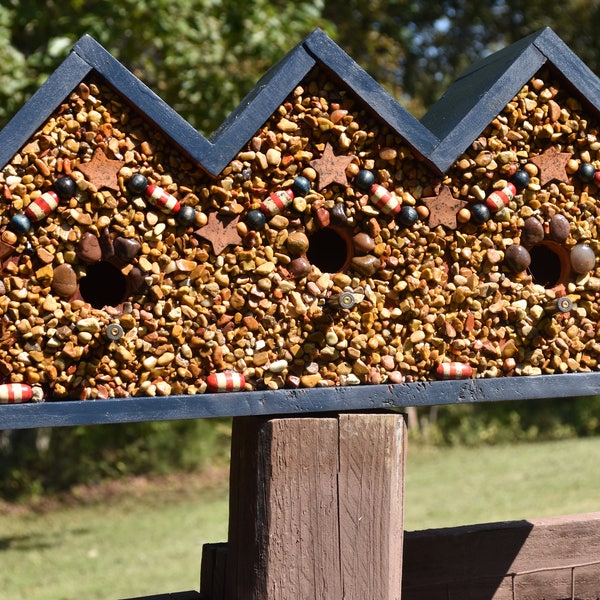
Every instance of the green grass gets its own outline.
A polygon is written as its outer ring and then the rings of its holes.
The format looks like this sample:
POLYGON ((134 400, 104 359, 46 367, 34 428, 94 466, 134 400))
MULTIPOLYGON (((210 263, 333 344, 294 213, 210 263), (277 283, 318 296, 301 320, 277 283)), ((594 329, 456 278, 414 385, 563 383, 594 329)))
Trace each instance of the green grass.
MULTIPOLYGON (((217 482, 189 476, 173 476, 158 480, 139 479, 102 487, 99 493, 82 487, 66 506, 52 503, 41 511, 0 505, 0 600, 111 600, 198 588, 199 569, 202 543, 226 540, 227 500, 222 476, 217 482)), ((439 449, 413 446, 409 448, 407 468, 405 525, 408 530, 502 520, 520 519, 600 510, 600 438, 545 443, 475 448, 439 449)))

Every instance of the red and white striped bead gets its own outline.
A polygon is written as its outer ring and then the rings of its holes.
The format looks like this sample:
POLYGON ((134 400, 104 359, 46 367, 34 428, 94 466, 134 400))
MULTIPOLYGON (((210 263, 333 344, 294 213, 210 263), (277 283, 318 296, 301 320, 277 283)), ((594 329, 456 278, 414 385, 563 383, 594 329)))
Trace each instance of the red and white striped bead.
POLYGON ((244 389, 246 383, 243 374, 232 371, 227 371, 208 375, 206 381, 208 390, 214 392, 235 392, 244 389))
POLYGON ((439 379, 448 380, 457 380, 471 378, 473 371, 471 365, 465 363, 455 362, 450 362, 448 363, 442 363, 437 366, 436 371, 436 375, 439 379))
POLYGON ((486 204, 490 211, 494 213, 507 206, 514 197, 517 188, 512 183, 508 183, 502 190, 497 190, 491 193, 486 200, 486 204))
POLYGON ((384 213, 389 215, 396 214, 401 210, 401 204, 397 196, 381 185, 376 183, 371 186, 369 193, 369 198, 373 205, 384 213))
POLYGON ((285 210, 292 202, 294 198, 294 194, 292 190, 281 190, 270 194, 260 205, 260 209, 268 218, 279 214, 285 210))
POLYGON ((25 210, 25 214, 31 222, 36 222, 41 220, 46 217, 57 208, 59 201, 58 195, 53 191, 51 190, 44 193, 29 205, 25 210))
POLYGON ((16 404, 30 402, 33 397, 33 389, 30 385, 19 383, 8 383, 6 384, 0 384, 0 404, 16 404))
POLYGON ((176 215, 181 210, 181 204, 177 199, 162 188, 152 184, 146 188, 145 193, 146 197, 150 204, 151 204, 167 215, 176 215))

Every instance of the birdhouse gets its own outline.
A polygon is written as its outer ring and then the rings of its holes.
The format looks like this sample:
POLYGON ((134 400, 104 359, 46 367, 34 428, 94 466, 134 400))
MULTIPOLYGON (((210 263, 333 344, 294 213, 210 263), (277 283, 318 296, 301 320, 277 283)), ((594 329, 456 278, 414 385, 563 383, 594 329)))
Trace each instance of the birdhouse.
MULTIPOLYGON (((209 141, 199 134, 90 37, 82 38, 65 61, 0 134, 1 313, 0 370, 3 384, 29 386, 37 392, 18 397, 54 400, 196 395, 239 392, 314 393, 368 386, 401 390, 413 399, 431 382, 442 380, 440 389, 460 390, 452 382, 544 379, 570 388, 563 375, 596 371, 600 349, 597 332, 599 287, 596 194, 600 179, 597 78, 547 29, 496 54, 466 72, 420 122, 408 113, 322 32, 317 30, 272 68, 209 141)), ((353 396, 362 408, 370 401, 358 391, 353 396)))

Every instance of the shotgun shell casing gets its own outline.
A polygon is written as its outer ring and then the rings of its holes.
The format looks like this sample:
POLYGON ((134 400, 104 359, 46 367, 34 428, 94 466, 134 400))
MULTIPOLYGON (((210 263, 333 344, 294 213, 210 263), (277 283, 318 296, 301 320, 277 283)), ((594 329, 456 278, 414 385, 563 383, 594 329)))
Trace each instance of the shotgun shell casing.
POLYGON ((551 314, 560 313, 566 313, 573 309, 573 303, 571 299, 567 296, 563 296, 558 298, 557 298, 545 305, 544 309, 547 313, 551 314))
POLYGON ((206 380, 208 390, 214 392, 235 392, 244 389, 246 383, 243 374, 232 371, 226 371, 224 372, 209 374, 206 380))

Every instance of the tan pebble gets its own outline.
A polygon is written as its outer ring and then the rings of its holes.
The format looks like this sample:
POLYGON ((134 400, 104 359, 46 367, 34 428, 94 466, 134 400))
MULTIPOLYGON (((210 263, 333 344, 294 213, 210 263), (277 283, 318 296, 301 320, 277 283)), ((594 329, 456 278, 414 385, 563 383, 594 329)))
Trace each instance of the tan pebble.
POLYGON ((466 223, 470 220, 471 216, 471 212, 467 209, 463 208, 459 210, 457 217, 458 222, 462 223, 466 223))
POLYGON ((396 149, 387 147, 388 148, 384 148, 379 152, 379 156, 382 160, 389 161, 394 161, 397 157, 397 151, 396 149))
POLYGON ((12 245, 16 244, 16 243, 18 239, 17 235, 13 232, 9 230, 4 230, 1 235, 1 238, 3 242, 7 244, 12 245))
POLYGON ((321 375, 318 373, 314 374, 306 375, 301 376, 301 383, 303 387, 311 388, 315 387, 319 383, 321 379, 321 375))
POLYGON ((175 356, 173 352, 164 352, 158 357, 157 361, 157 365, 160 366, 165 366, 171 363, 175 358, 175 356))
POLYGON ((281 152, 274 148, 270 148, 266 153, 266 157, 267 163, 271 166, 278 166, 281 162, 281 152))
POLYGON ((164 381, 158 381, 155 385, 157 393, 162 396, 167 396, 171 395, 172 389, 172 387, 168 382, 164 381))
POLYGON ((425 332, 422 330, 416 330, 418 331, 413 332, 410 337, 410 341, 414 344, 420 343, 421 342, 425 340, 426 336, 425 332))

